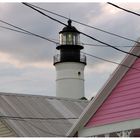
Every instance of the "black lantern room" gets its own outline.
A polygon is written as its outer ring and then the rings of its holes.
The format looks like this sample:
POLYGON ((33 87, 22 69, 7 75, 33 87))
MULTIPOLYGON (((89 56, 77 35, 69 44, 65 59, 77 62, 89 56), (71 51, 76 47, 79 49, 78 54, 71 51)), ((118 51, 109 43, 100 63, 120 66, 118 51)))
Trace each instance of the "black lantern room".
POLYGON ((60 45, 80 45, 80 32, 73 26, 71 26, 71 20, 68 20, 68 26, 64 27, 62 31, 60 31, 59 35, 60 33, 60 45))
MULTIPOLYGON (((80 45, 80 33, 75 27, 71 25, 72 22, 69 18, 68 23, 68 25, 67 26, 63 28, 63 30, 59 32, 60 44, 56 49, 61 51, 60 52, 59 61, 54 60, 54 64, 59 62, 79 62, 87 64, 86 63, 86 57, 80 54, 80 50, 83 49, 83 46, 80 45)), ((56 59, 55 57, 54 59, 56 59)))

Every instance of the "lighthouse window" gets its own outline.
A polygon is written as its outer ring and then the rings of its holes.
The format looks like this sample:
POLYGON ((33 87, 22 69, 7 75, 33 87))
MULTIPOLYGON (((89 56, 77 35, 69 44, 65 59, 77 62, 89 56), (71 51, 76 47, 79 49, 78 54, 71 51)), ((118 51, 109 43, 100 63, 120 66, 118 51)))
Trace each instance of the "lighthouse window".
POLYGON ((72 34, 70 33, 68 34, 67 35, 66 43, 69 44, 71 44, 72 46, 73 42, 72 34))
POLYGON ((73 39, 73 44, 77 45, 76 44, 76 36, 74 34, 73 39))
POLYGON ((81 36, 77 35, 75 37, 75 44, 79 45, 80 43, 80 37, 81 36))
POLYGON ((80 37, 78 33, 71 32, 67 32, 65 33, 61 33, 60 35, 60 39, 59 37, 60 41, 61 46, 62 45, 67 45, 65 44, 70 45, 80 45, 80 37))
POLYGON ((60 36, 60 44, 63 44, 63 37, 61 33, 60 36))
POLYGON ((66 44, 66 34, 60 34, 60 44, 62 45, 66 44))
POLYGON ((81 72, 78 72, 78 76, 82 75, 81 74, 81 72))

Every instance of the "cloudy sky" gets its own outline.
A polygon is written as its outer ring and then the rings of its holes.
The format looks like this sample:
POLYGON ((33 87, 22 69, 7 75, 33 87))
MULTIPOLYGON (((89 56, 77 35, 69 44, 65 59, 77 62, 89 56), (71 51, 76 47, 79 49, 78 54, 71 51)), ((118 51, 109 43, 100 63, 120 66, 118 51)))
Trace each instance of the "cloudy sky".
MULTIPOLYGON (((1 26, 11 27, 5 24, 0 22, 0 88, 0 92, 21 93, 30 94, 37 94, 51 96, 55 96, 55 76, 56 78, 55 68, 53 65, 53 56, 57 53, 56 48, 56 44, 47 41, 40 38, 15 32, 1 28, 1 26)), ((32 3, 47 10, 57 13, 75 20, 119 35, 124 36, 131 39, 136 40, 140 37, 140 17, 127 13, 112 6, 106 3, 66 3, 63 2, 59 3, 32 3)), ((49 19, 27 7, 20 3, 8 3, 0 2, 0 20, 2 20, 42 36, 55 40, 59 40, 59 31, 61 31, 64 26, 49 19)), ((85 71, 85 96, 89 99, 96 94, 110 76, 116 66, 116 65, 93 58, 87 56, 87 65, 85 71)), ((78 30, 88 34, 100 40, 115 46, 133 46, 135 42, 131 42, 96 30, 79 24, 73 23, 73 24, 78 30)), ((113 61, 120 62, 125 55, 122 53, 107 47, 93 46, 84 46, 84 52, 113 61)), ((134 3, 115 3, 124 8, 140 13, 140 3, 134 3)), ((91 44, 97 45, 99 43, 81 35, 81 42, 91 44)), ((67 20, 53 15, 52 16, 66 23, 67 23, 67 20)), ((127 51, 129 51, 131 47, 121 47, 120 49, 127 51)))

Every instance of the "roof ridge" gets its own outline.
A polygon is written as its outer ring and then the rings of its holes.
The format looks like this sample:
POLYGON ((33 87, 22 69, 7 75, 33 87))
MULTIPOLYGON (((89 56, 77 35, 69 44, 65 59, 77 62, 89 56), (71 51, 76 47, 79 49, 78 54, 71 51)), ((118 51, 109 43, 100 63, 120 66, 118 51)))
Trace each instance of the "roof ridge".
POLYGON ((88 100, 74 99, 59 97, 51 96, 41 95, 37 95, 29 94, 25 93, 27 94, 21 93, 14 93, 4 92, 0 92, 0 97, 1 95, 4 96, 18 96, 23 97, 27 96, 34 97, 41 97, 39 98, 43 97, 44 98, 45 97, 49 99, 63 100, 68 101, 72 101, 75 102, 73 101, 78 102, 90 102, 88 100))

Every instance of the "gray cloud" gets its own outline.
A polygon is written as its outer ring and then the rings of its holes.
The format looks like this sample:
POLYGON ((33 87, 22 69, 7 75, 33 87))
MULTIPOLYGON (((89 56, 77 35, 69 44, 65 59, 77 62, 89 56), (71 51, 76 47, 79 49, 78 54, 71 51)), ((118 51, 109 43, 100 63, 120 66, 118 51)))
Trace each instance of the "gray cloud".
MULTIPOLYGON (((5 60, 0 60, 0 75, 2 78, 0 84, 3 85, 3 89, 0 88, 1 91, 5 91, 40 94, 54 95, 55 89, 55 71, 53 65, 52 58, 56 51, 55 49, 56 45, 48 42, 39 38, 10 31, 5 30, 0 28, 0 53, 6 54, 8 58, 5 60), (20 66, 25 65, 22 67, 18 67, 15 61, 19 62, 20 66), (10 82, 15 81, 15 84, 10 82), (7 86, 4 85, 6 83, 7 81, 7 86), (53 84, 49 83, 53 82, 53 84)), ((34 3, 37 5, 52 11, 63 15, 84 23, 106 30, 110 32, 119 34, 135 40, 139 37, 140 30, 138 17, 131 15, 127 13, 119 12, 115 14, 111 14, 107 6, 107 4, 95 3, 34 3)), ((21 27, 32 32, 39 34, 45 37, 53 38, 58 40, 59 36, 59 31, 62 30, 63 26, 43 16, 29 8, 25 6, 20 3, 1 3, 0 15, 0 19, 4 20, 13 24, 21 27)), ((106 62, 98 61, 88 56, 89 65, 87 66, 86 77, 86 95, 89 96, 94 93, 99 89, 110 74, 113 69, 100 74, 95 71, 96 68, 105 70, 103 68, 98 67, 99 63, 104 66, 106 62), (95 81, 95 79, 99 80, 98 85, 95 81)), ((92 36, 105 42, 114 45, 133 45, 134 43, 103 33, 102 32, 73 23, 74 26, 79 30, 87 33, 92 36)), ((85 51, 91 54, 111 60, 115 61, 120 62, 124 55, 110 48, 95 47, 91 47, 85 46, 85 51)), ((81 36, 81 41, 87 43, 98 44, 98 43, 86 37, 81 36)), ((55 17, 66 23, 68 21, 61 18, 55 17)), ((122 48, 128 52, 129 48, 122 48)), ((5 25, 3 24, 0 23, 0 25, 5 25)), ((0 57, 4 59, 3 56, 0 57)))

